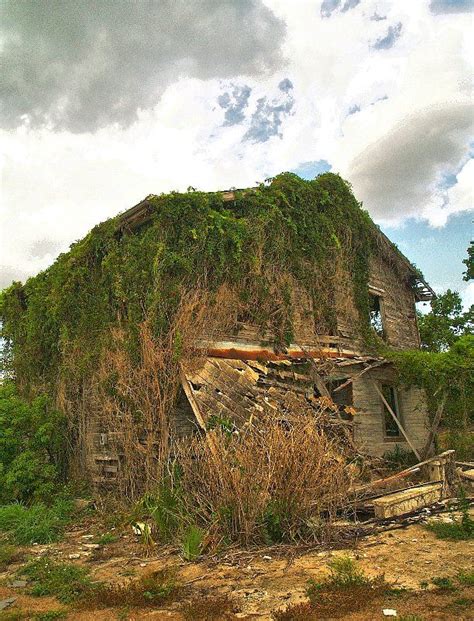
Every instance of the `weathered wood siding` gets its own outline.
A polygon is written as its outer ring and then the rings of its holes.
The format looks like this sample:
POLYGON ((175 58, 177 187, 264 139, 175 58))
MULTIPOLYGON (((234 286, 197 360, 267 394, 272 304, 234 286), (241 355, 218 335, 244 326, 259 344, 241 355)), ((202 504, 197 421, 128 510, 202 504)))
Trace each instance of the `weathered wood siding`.
MULTIPOLYGON (((370 371, 359 379, 355 379, 353 383, 353 394, 354 406, 357 410, 354 437, 361 451, 380 456, 389 451, 394 450, 396 443, 409 451, 409 447, 403 437, 396 439, 386 439, 384 431, 384 411, 382 401, 373 384, 374 381, 378 383, 379 387, 383 384, 395 384, 396 378, 394 370, 390 367, 383 367, 383 369, 370 371)), ((427 439, 429 430, 428 425, 429 421, 425 395, 422 390, 416 388, 404 389, 397 386, 398 401, 402 424, 411 441, 417 449, 422 449, 427 439)))
POLYGON ((403 349, 419 347, 420 343, 415 310, 415 301, 413 292, 407 284, 401 283, 397 274, 392 267, 388 265, 384 259, 376 256, 371 259, 369 284, 380 291, 383 305, 382 314, 387 343, 391 346, 403 349))

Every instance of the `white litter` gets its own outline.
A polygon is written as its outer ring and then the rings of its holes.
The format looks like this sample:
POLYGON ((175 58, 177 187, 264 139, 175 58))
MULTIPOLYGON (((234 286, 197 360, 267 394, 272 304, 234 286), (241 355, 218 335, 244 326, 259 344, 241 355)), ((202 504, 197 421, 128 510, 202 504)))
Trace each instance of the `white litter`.
POLYGON ((397 617, 397 611, 394 609, 383 609, 383 612, 384 616, 391 617, 397 617))

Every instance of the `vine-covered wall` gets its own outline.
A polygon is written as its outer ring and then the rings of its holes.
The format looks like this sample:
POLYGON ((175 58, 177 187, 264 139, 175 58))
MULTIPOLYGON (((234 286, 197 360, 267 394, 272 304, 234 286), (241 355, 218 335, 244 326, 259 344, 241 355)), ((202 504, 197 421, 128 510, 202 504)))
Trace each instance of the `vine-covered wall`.
POLYGON ((348 183, 336 174, 327 173, 307 182, 290 173, 284 173, 255 189, 236 193, 234 202, 225 202, 221 193, 191 191, 150 197, 149 201, 153 207, 152 217, 135 232, 125 232, 116 217, 97 226, 82 240, 76 243, 49 268, 24 284, 15 283, 3 293, 1 311, 7 363, 25 394, 41 389, 54 390, 60 380, 86 378, 95 370, 101 354, 110 344, 111 329, 119 325, 128 335, 128 345, 132 353, 136 345, 139 324, 146 318, 157 340, 169 331, 184 293, 197 288, 212 294, 225 284, 237 300, 239 317, 274 334, 278 345, 291 342, 293 335, 292 283, 298 282, 312 301, 314 326, 318 334, 331 334, 336 322, 334 266, 342 266, 349 279, 362 333, 367 334, 369 260, 377 249, 377 228, 355 198, 348 183))

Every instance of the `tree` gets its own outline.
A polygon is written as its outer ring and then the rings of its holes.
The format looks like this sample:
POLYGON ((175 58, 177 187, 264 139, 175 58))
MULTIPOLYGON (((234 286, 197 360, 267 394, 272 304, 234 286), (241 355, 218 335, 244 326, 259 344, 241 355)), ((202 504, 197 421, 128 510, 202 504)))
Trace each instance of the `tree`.
POLYGON ((474 280, 474 241, 471 241, 468 249, 467 250, 467 254, 468 254, 467 258, 462 261, 466 266, 466 270, 463 274, 463 278, 465 281, 474 280))
POLYGON ((448 350, 461 336, 472 334, 474 326, 474 305, 464 312, 461 298, 459 294, 455 291, 448 289, 445 293, 440 295, 431 301, 431 311, 424 315, 419 312, 418 317, 422 349, 434 352, 442 352, 448 350))

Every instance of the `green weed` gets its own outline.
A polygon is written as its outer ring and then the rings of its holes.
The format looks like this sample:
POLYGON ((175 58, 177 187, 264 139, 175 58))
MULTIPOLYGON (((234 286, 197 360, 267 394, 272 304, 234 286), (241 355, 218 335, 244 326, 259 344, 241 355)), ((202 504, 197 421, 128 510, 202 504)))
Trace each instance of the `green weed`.
POLYGON ((33 583, 30 593, 35 596, 53 596, 63 603, 69 603, 74 602, 87 595, 89 597, 99 585, 94 585, 88 575, 88 570, 77 565, 66 563, 58 563, 48 558, 41 558, 29 563, 26 567, 22 568, 21 573, 29 578, 33 583))
POLYGON ((70 522, 73 511, 73 503, 69 500, 59 499, 50 507, 40 504, 34 504, 29 507, 19 504, 13 504, 0 506, 0 531, 6 533, 8 539, 18 545, 28 545, 34 543, 50 543, 59 539, 66 525, 70 522))
POLYGON ((111 533, 106 533, 98 537, 95 541, 95 543, 102 545, 106 545, 111 544, 117 542, 119 538, 118 536, 111 533))
POLYGON ((456 589, 455 585, 454 585, 452 580, 448 577, 436 577, 431 579, 431 581, 438 589, 448 591, 455 591, 456 589))
POLYGON ((461 513, 461 517, 453 520, 452 522, 446 522, 432 521, 427 524, 427 528, 435 534, 439 539, 450 540, 469 540, 474 538, 474 521, 471 517, 469 511, 469 503, 465 502, 461 499, 460 505, 461 513))
POLYGON ((37 621, 52 621, 58 619, 65 619, 67 616, 67 611, 63 610, 53 610, 45 612, 37 613, 33 618, 37 621))
POLYGON ((183 536, 182 547, 183 556, 186 560, 191 561, 197 558, 201 554, 204 535, 202 529, 195 525, 190 525, 185 531, 183 536))
POLYGON ((461 570, 457 575, 456 577, 457 579, 462 585, 467 586, 474 586, 474 570, 466 571, 461 570))
POLYGON ((87 598, 87 604, 89 607, 92 600, 96 606, 127 608, 128 606, 147 607, 152 607, 163 603, 172 599, 179 594, 179 585, 177 584, 175 571, 171 569, 166 569, 153 572, 124 584, 102 584, 95 592, 93 596, 87 598))
POLYGON ((13 545, 5 544, 0 544, 0 571, 4 570, 12 563, 20 559, 21 555, 17 549, 13 545))

